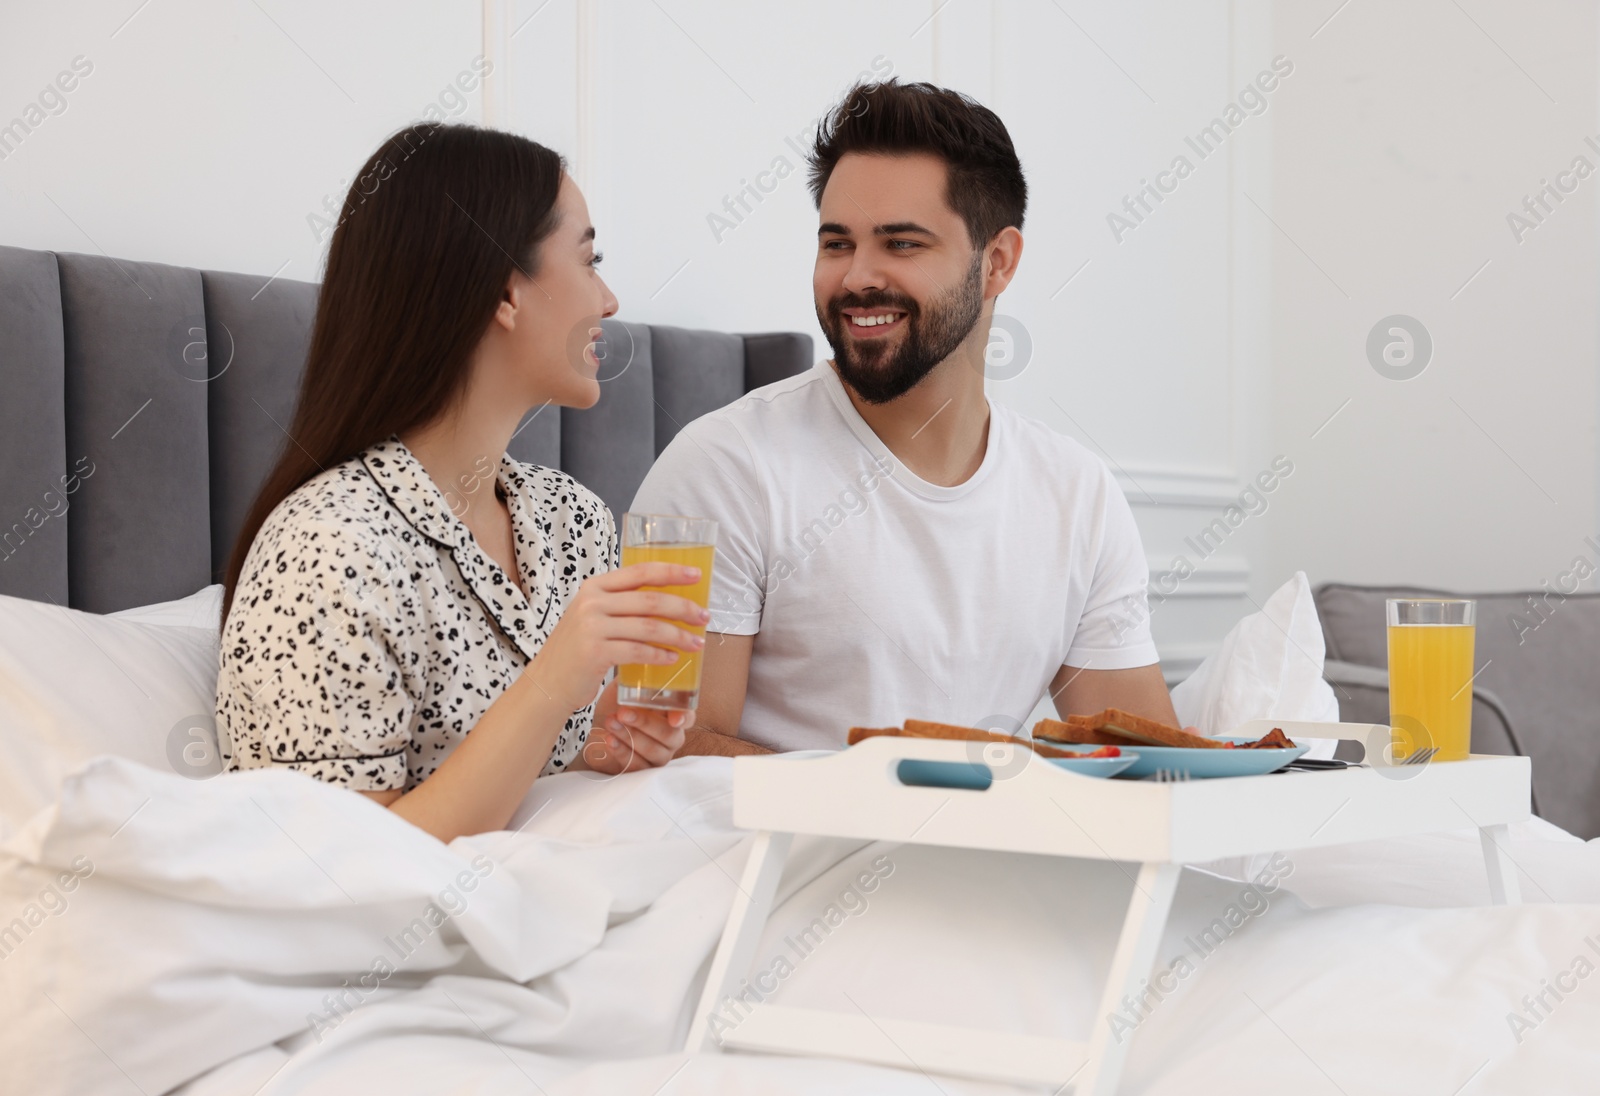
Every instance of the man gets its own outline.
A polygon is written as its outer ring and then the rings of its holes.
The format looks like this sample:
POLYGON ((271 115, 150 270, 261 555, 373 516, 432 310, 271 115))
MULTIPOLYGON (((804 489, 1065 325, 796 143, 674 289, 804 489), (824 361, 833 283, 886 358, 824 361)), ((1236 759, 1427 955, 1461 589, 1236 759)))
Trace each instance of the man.
POLYGON ((697 728, 684 752, 731 753, 842 747, 849 727, 895 725, 910 717, 974 726, 1025 720, 1047 690, 1062 714, 1117 707, 1177 725, 1143 610, 1148 567, 1130 509, 1104 462, 1076 442, 985 398, 983 363, 995 301, 1012 281, 1022 254, 1026 184, 1008 133, 994 113, 952 90, 894 81, 856 86, 820 125, 808 176, 820 218, 813 286, 817 316, 834 354, 806 374, 765 387, 688 425, 666 449, 638 491, 633 511, 710 516, 720 525, 697 728))

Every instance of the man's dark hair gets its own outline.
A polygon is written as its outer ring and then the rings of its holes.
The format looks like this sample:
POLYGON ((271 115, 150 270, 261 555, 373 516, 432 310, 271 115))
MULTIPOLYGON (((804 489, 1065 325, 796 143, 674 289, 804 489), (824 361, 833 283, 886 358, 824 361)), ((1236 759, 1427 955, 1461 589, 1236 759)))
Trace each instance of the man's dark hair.
POLYGON ((982 247, 1007 225, 1022 228, 1028 189, 1008 131, 995 113, 966 95, 923 82, 902 84, 894 77, 884 82, 857 84, 819 123, 815 144, 808 158, 808 184, 817 207, 834 167, 846 153, 906 154, 930 153, 944 160, 948 168, 947 203, 964 219, 973 247, 982 247))

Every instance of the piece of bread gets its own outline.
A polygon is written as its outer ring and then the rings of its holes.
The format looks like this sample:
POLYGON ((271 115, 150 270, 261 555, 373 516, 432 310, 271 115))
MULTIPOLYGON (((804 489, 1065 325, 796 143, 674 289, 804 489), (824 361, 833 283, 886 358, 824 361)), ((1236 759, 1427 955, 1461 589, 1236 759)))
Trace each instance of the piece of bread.
POLYGON ((908 719, 905 724, 906 736, 988 742, 1020 746, 1032 749, 1044 757, 1070 757, 1076 754, 1018 737, 979 729, 908 719))
POLYGON ((1115 736, 1118 743, 1132 742, 1146 745, 1171 747, 1216 749, 1229 748, 1229 743, 1197 735, 1117 709, 1107 709, 1093 718, 1096 730, 1115 736))
POLYGON ((914 719, 906 719, 904 726, 904 735, 911 737, 1002 742, 1000 743, 1021 743, 1025 741, 1009 735, 973 728, 914 719))
POLYGON ((1034 738, 1067 743, 1101 745, 1125 745, 1126 740, 1092 728, 1092 717, 1073 715, 1062 721, 1045 718, 1037 722, 1033 729, 1034 738))
POLYGON ((852 746, 868 738, 883 736, 904 736, 904 731, 901 727, 875 728, 854 727, 849 730, 847 738, 847 744, 852 746))
POLYGON ((908 719, 903 728, 851 728, 847 744, 852 745, 871 737, 891 736, 998 743, 1026 747, 1045 757, 1074 757, 1078 754, 1022 738, 979 729, 920 720, 908 719))
POLYGON ((1080 752, 1055 748, 1037 740, 1026 742, 1039 755, 1048 758, 1068 758, 1084 756, 1080 752))

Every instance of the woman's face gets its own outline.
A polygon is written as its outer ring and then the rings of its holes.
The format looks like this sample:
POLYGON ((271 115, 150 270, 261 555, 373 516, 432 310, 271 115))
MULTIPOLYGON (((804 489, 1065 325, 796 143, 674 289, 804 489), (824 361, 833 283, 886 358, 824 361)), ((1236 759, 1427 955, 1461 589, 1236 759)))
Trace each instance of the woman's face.
POLYGON ((590 407, 598 400, 600 392, 596 376, 600 368, 593 343, 601 337, 600 319, 614 315, 619 304, 596 269, 600 257, 595 248, 595 233, 583 195, 570 177, 564 174, 556 204, 559 220, 554 232, 540 244, 533 278, 514 271, 496 318, 509 341, 516 377, 527 384, 530 405, 550 401, 562 406, 590 407))

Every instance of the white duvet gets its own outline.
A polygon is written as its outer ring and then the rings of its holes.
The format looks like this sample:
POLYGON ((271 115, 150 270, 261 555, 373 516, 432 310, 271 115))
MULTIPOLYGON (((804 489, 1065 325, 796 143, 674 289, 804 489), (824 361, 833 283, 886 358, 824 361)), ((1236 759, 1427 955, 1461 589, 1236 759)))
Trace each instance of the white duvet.
MULTIPOLYGON (((364 798, 290 772, 265 771, 193 781, 108 756, 68 777, 59 800, 0 847, 0 1083, 6 1093, 578 1093, 1002 1092, 1016 1089, 843 1062, 678 1052, 750 842, 729 823, 731 763, 706 757, 612 780, 574 773, 539 781, 511 831, 441 844, 364 798)), ((1537 821, 1513 830, 1527 907, 1490 909, 1475 831, 1259 859, 1256 884, 1187 870, 1157 962, 1163 994, 1119 1018, 1134 1036, 1124 1093, 1552 1093, 1600 1091, 1600 850, 1537 821), (1237 923, 1227 938, 1200 935, 1219 916, 1237 923)), ((1086 1035, 1132 881, 1122 865, 912 847, 798 840, 757 964, 769 1001, 1067 1036, 1086 1035), (820 916, 830 932, 800 935, 820 916)))

